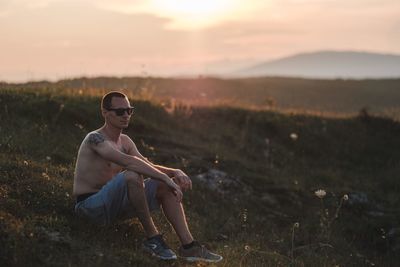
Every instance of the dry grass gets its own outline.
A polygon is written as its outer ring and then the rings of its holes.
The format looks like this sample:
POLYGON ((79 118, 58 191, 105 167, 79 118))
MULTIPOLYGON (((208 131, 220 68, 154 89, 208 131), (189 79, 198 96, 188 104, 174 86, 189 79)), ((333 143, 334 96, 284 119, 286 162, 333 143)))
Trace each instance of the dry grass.
MULTIPOLYGON (((195 236, 226 258, 218 266, 347 266, 397 266, 398 254, 382 236, 379 228, 388 231, 398 225, 398 167, 400 125, 392 120, 372 116, 368 113, 355 116, 344 117, 302 112, 232 108, 227 107, 175 105, 163 106, 158 102, 142 101, 153 96, 148 95, 141 99, 133 99, 138 111, 127 133, 133 137, 141 152, 157 163, 183 168, 192 176, 214 167, 241 179, 243 187, 233 188, 226 194, 216 193, 194 179, 195 189, 184 197, 189 224, 195 236), (384 217, 368 217, 369 207, 341 205, 340 214, 329 226, 329 239, 321 239, 321 215, 328 208, 331 219, 338 207, 338 196, 357 191, 366 192, 372 200, 385 208, 384 217), (322 212, 319 200, 314 195, 314 190, 323 188, 327 191, 322 212)), ((98 115, 99 98, 105 91, 90 90, 80 93, 71 89, 58 91, 50 88, 39 91, 26 90, 20 91, 10 90, 1 92, 0 135, 0 234, 1 265, 6 266, 111 266, 165 266, 165 262, 155 260, 142 253, 140 249, 143 233, 137 220, 121 222, 105 228, 89 225, 76 219, 73 214, 72 183, 72 177, 77 148, 83 137, 88 131, 101 125, 101 119, 98 115)), ((168 224, 159 213, 156 219, 172 247, 179 245, 168 224)), ((180 260, 168 265, 175 266, 192 266, 180 260)))

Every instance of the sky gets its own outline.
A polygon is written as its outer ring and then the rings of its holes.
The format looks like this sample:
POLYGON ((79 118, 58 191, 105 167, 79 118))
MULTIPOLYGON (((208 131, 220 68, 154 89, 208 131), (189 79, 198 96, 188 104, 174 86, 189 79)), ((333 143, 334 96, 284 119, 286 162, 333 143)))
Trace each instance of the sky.
POLYGON ((249 0, 245 1, 233 0, 85 0, 0 0, 0 81, 17 82, 32 80, 55 80, 74 77, 107 75, 112 76, 151 75, 149 76, 206 75, 232 71, 266 61, 300 53, 326 50, 375 52, 389 54, 400 54, 400 0, 249 0))

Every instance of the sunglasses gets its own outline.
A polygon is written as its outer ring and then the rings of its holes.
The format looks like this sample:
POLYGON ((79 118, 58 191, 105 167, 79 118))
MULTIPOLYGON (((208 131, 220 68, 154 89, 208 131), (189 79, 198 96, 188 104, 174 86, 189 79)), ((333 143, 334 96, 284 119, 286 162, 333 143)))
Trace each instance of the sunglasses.
POLYGON ((109 111, 115 111, 115 114, 118 116, 122 116, 126 113, 125 112, 129 115, 131 115, 132 114, 134 109, 133 107, 128 107, 130 108, 105 108, 109 111))

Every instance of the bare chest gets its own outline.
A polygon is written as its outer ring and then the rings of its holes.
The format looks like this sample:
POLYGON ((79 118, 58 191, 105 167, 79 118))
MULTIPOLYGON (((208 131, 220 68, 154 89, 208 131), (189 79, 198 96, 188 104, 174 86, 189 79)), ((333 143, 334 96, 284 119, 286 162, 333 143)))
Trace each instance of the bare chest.
MULTIPOLYGON (((106 161, 106 167, 109 171, 113 173, 117 173, 121 171, 122 168, 123 167, 119 165, 110 161, 106 161)), ((121 152, 126 154, 128 152, 124 146, 122 142, 121 142, 117 144, 112 144, 115 149, 121 152)))

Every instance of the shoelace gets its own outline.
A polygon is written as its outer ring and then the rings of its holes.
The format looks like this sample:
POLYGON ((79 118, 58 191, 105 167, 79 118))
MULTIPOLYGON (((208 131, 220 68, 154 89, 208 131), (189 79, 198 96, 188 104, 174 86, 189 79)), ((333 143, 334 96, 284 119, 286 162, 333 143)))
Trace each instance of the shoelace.
POLYGON ((199 241, 194 241, 194 246, 199 247, 201 249, 200 252, 201 255, 204 256, 206 255, 208 251, 206 247, 198 242, 199 241))
POLYGON ((154 241, 155 241, 160 245, 158 246, 165 249, 169 249, 169 247, 165 242, 162 235, 161 234, 159 235, 155 237, 154 236, 154 241))

